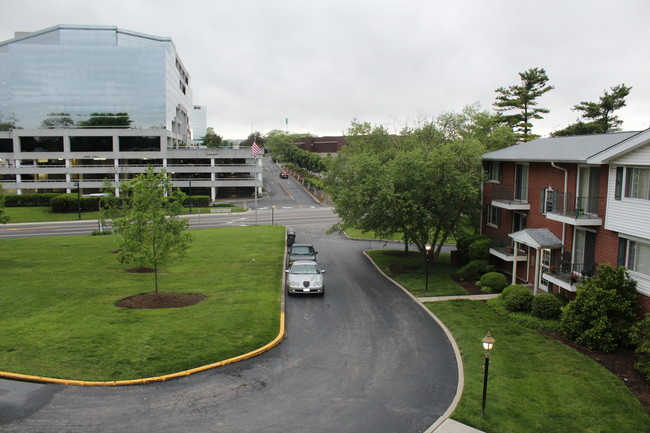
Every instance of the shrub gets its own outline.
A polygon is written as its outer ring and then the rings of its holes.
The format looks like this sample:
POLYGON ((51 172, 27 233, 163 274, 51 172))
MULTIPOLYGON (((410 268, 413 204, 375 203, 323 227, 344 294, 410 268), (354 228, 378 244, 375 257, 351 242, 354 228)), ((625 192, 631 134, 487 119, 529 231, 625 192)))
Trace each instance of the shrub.
POLYGON ((559 319, 562 311, 562 301, 552 294, 548 293, 543 293, 533 297, 532 303, 532 314, 536 317, 543 319, 547 319, 551 320, 555 319, 559 319))
POLYGON ((51 199, 61 194, 59 193, 41 193, 37 194, 5 195, 5 207, 21 207, 44 206, 50 206, 51 199))
MULTIPOLYGON (((209 196, 192 196, 191 198, 191 202, 193 207, 207 207, 211 204, 210 203, 211 200, 209 196)), ((182 204, 186 207, 189 207, 190 203, 190 199, 188 195, 184 200, 182 204)))
POLYGON ((610 264, 600 266, 596 275, 586 279, 584 283, 578 287, 576 298, 570 302, 562 309, 561 326, 563 333, 569 338, 593 350, 598 350, 607 352, 615 350, 620 344, 630 344, 630 334, 636 321, 637 298, 636 289, 636 281, 632 280, 624 267, 614 269, 610 264))
POLYGON ((50 205, 53 212, 59 212, 57 213, 78 211, 80 209, 83 211, 95 211, 99 209, 100 197, 78 197, 78 195, 74 193, 68 194, 60 194, 54 197, 50 201, 50 205))
POLYGON ((471 243, 468 248, 468 256, 470 261, 475 260, 488 260, 490 255, 489 256, 490 239, 485 238, 481 238, 471 243))
POLYGON ((477 240, 483 239, 487 238, 485 236, 476 234, 478 235, 471 235, 463 237, 458 239, 456 244, 457 252, 458 259, 460 264, 466 264, 470 262, 469 253, 469 246, 477 240))
POLYGON ((486 260, 473 260, 464 266, 460 268, 457 272, 458 277, 462 280, 467 281, 474 281, 479 280, 480 277, 487 272, 494 271, 494 266, 489 264, 486 260))
POLYGON ((553 320, 542 319, 535 317, 530 314, 521 312, 512 312, 506 309, 504 301, 500 296, 487 301, 488 306, 496 313, 500 315, 508 318, 508 320, 529 329, 546 332, 559 332, 559 321, 553 320))
POLYGON ((479 284, 483 291, 490 293, 499 293, 508 285, 506 276, 504 274, 497 272, 488 272, 480 277, 480 284, 479 284))
POLYGON ((510 285, 504 289, 500 296, 503 300, 506 308, 510 311, 517 312, 530 312, 532 307, 533 295, 524 285, 510 285))
POLYGON ((650 312, 641 323, 640 321, 637 328, 635 337, 637 346, 635 352, 637 359, 635 365, 636 369, 640 372, 650 381, 650 312))

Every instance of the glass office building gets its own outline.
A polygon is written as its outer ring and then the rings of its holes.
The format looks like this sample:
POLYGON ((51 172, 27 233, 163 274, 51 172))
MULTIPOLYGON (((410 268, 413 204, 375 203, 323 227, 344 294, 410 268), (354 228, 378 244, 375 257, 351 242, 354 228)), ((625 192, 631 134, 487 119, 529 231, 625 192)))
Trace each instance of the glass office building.
POLYGON ((230 194, 235 190, 252 191, 260 188, 260 166, 247 149, 207 149, 192 143, 192 118, 195 113, 190 76, 183 64, 171 39, 128 31, 111 26, 76 26, 61 25, 35 32, 17 34, 14 39, 0 42, 0 182, 7 193, 26 194, 38 192, 68 192, 79 190, 83 193, 97 193, 105 179, 112 181, 119 195, 120 182, 134 178, 150 165, 167 171, 176 186, 198 195, 208 195, 214 200, 226 192, 230 194))
POLYGON ((77 128, 89 128, 101 125, 129 127, 139 129, 167 129, 177 135, 176 140, 183 142, 189 141, 191 125, 190 117, 193 109, 190 78, 183 65, 170 38, 147 35, 124 30, 109 26, 56 26, 41 31, 19 35, 11 40, 0 42, 0 123, 24 129, 77 128), (116 121, 111 125, 112 116, 116 121))

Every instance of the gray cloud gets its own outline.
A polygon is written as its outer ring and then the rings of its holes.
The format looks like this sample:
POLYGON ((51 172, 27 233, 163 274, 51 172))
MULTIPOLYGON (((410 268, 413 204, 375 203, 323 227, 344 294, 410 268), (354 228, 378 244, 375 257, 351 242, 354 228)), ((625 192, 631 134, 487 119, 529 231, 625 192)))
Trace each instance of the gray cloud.
POLYGON ((477 102, 490 109, 497 87, 518 83, 518 73, 531 67, 545 67, 555 89, 538 101, 552 111, 533 130, 543 135, 575 121, 577 115, 569 109, 581 100, 595 100, 609 87, 622 83, 633 86, 626 108, 619 112, 625 130, 637 130, 649 127, 650 86, 647 79, 645 22, 650 6, 645 0, 594 1, 590 0, 552 0, 544 2, 513 0, 443 2, 436 0, 367 1, 363 0, 265 0, 219 1, 117 0, 109 3, 91 0, 56 0, 46 3, 35 0, 25 0, 4 5, 0 21, 0 40, 12 39, 14 31, 37 30, 59 24, 85 24, 114 25, 125 29, 172 38, 192 78, 195 103, 208 106, 208 124, 227 138, 244 137, 253 130, 284 129, 287 116, 290 130, 321 135, 342 133, 354 119, 399 126, 419 116, 432 116, 477 102))

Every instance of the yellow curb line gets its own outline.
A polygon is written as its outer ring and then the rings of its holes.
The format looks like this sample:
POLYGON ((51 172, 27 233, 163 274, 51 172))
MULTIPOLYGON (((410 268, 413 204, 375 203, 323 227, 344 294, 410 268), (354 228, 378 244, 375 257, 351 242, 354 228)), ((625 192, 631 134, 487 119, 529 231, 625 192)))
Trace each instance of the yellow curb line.
POLYGON ((20 374, 0 371, 0 377, 10 379, 34 382, 48 383, 70 385, 93 386, 110 386, 135 385, 163 381, 186 376, 214 368, 248 359, 261 354, 265 352, 279 344, 285 335, 285 314, 283 310, 280 314, 280 329, 278 335, 270 342, 264 346, 248 353, 211 364, 167 375, 162 376, 128 380, 106 381, 89 381, 62 379, 20 374))

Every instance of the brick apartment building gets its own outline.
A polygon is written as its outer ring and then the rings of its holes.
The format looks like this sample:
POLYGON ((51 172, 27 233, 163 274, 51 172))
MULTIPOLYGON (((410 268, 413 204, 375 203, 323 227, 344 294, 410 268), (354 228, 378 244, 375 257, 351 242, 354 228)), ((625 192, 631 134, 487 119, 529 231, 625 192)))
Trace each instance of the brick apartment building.
POLYGON ((512 282, 531 284, 534 290, 573 295, 583 278, 593 275, 600 264, 608 263, 614 266, 625 266, 636 281, 643 312, 650 312, 650 130, 639 132, 625 132, 584 136, 545 138, 513 146, 482 155, 489 178, 483 189, 482 233, 492 238, 490 252, 501 270, 510 275, 512 282))

